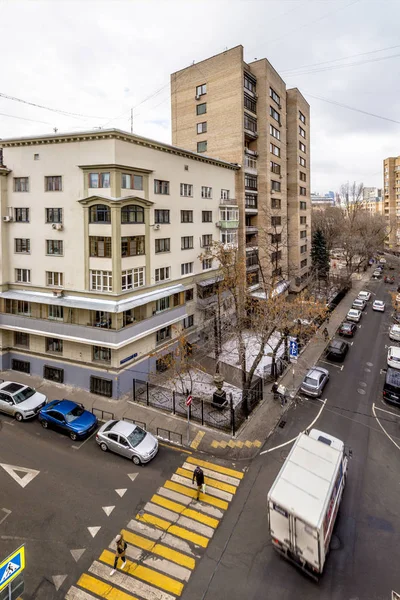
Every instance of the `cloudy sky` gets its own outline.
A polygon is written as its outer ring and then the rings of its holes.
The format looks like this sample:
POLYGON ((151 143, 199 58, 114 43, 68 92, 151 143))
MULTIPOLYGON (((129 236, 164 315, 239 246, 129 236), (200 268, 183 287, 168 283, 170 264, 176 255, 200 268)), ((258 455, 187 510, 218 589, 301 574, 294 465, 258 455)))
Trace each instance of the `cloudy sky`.
POLYGON ((400 154, 400 34, 400 0, 134 0, 99 2, 92 0, 57 0, 39 1, 0 0, 1 65, 0 70, 0 138, 15 137, 52 132, 55 126, 60 131, 81 131, 99 127, 116 127, 130 131, 130 108, 134 107, 134 133, 170 142, 169 74, 238 44, 244 45, 246 61, 267 57, 285 80, 288 87, 298 87, 311 105, 312 122, 312 191, 337 190, 342 182, 355 179, 369 186, 381 186, 382 158, 400 154), (21 102, 16 99, 54 109, 50 111, 21 102), (376 118, 364 113, 370 113, 388 119, 376 118))

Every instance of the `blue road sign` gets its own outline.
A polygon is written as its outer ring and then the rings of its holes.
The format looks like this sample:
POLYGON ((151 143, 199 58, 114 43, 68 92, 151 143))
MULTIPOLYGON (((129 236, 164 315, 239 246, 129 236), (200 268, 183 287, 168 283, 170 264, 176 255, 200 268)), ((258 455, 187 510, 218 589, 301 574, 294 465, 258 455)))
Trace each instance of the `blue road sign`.
POLYGON ((290 341, 289 346, 289 352, 290 358, 297 358, 298 356, 298 343, 295 341, 290 341))
POLYGON ((15 552, 11 554, 5 559, 0 563, 0 591, 4 589, 8 584, 24 570, 25 566, 25 548, 22 544, 15 552))

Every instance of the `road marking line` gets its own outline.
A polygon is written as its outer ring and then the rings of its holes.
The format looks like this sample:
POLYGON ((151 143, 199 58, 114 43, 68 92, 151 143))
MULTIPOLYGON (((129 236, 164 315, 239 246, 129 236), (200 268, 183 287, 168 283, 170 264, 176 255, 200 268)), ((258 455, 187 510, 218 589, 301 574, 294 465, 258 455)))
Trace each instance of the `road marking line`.
MULTIPOLYGON (((80 578, 77 583, 79 585, 85 589, 95 593, 102 598, 106 598, 108 600, 138 600, 137 597, 133 597, 132 595, 113 587, 110 583, 106 583, 92 576, 85 573, 80 578)), ((91 567, 89 570, 93 569, 91 567)))
POLYGON ((87 549, 83 548, 85 549, 76 549, 70 550, 70 552, 76 563, 79 560, 85 551, 87 549))
POLYGON ((191 444, 191 447, 197 450, 199 445, 205 434, 206 433, 202 431, 198 431, 198 432, 191 444))
POLYGON ((127 488, 123 488, 125 489, 115 489, 115 492, 122 498, 126 492, 127 490, 127 488))
POLYGON ((11 465, 0 463, 0 467, 1 467, 24 489, 41 471, 28 468, 11 465), (16 471, 21 472, 26 474, 22 478, 16 471))
POLYGON ((131 480, 132 482, 135 481, 136 477, 137 477, 138 473, 131 473, 129 474, 128 475, 128 476, 131 480))
MULTIPOLYGON (((71 587, 68 591, 65 597, 65 600, 96 600, 96 598, 92 595, 88 593, 81 589, 76 588, 75 586, 71 586, 71 587)), ((132 596, 131 595, 131 600, 134 600, 132 596)))
MULTIPOLYGON (((177 596, 181 595, 183 590, 184 584, 181 582, 147 567, 131 561, 127 560, 123 572, 133 576, 143 581, 148 584, 153 585, 177 596)), ((100 556, 100 560, 110 566, 114 565, 115 553, 105 549, 100 556)))
POLYGON ((220 465, 201 460, 193 457, 190 457, 186 460, 190 463, 204 467, 217 472, 232 476, 239 479, 243 479, 244 475, 242 472, 232 469, 220 466, 220 465))
POLYGON ((57 592, 63 584, 68 575, 66 574, 63 575, 58 575, 52 576, 54 586, 55 586, 57 592))
MULTIPOLYGON (((194 499, 197 495, 197 490, 190 489, 185 486, 180 484, 173 481, 167 480, 164 485, 164 487, 180 493, 184 495, 189 496, 194 499)), ((207 494, 201 494, 201 502, 203 502, 224 510, 228 509, 229 503, 214 497, 207 494)))
POLYGON ((396 447, 396 448, 400 450, 400 447, 387 432, 381 424, 379 420, 376 415, 375 410, 375 403, 373 403, 372 408, 372 410, 376 420, 383 431, 386 435, 392 442, 396 447))
POLYGON ((107 516, 111 516, 110 515, 116 506, 106 506, 101 508, 103 509, 103 510, 107 516))
POLYGON ((219 524, 219 520, 200 513, 200 512, 190 509, 185 506, 172 501, 156 494, 151 498, 151 502, 158 504, 163 507, 171 510, 182 515, 193 519, 211 527, 217 528, 219 524))
POLYGON ((376 409, 398 418, 400 418, 400 414, 397 414, 389 411, 385 409, 383 409, 375 405, 375 407, 376 409))
POLYGON ((177 447, 173 445, 165 443, 163 443, 159 441, 159 445, 174 450, 178 452, 183 453, 190 455, 192 454, 192 452, 184 449, 181 446, 177 447))
POLYGON ((162 487, 157 490, 157 494, 186 505, 186 506, 191 505, 193 509, 196 509, 199 513, 203 513, 218 519, 222 519, 224 512, 218 509, 218 508, 197 502, 193 499, 177 492, 171 490, 164 487, 162 487))
POLYGON ((97 535, 98 532, 101 528, 101 526, 94 526, 90 527, 87 527, 90 533, 93 538, 97 535))
POLYGON ((71 446, 74 450, 78 450, 97 433, 97 430, 96 430, 88 437, 78 446, 73 445, 71 446))
MULTIPOLYGON (((207 486, 215 487, 216 488, 234 494, 236 493, 236 486, 233 486, 209 477, 205 476, 205 482, 207 486)), ((179 467, 176 471, 177 474, 187 478, 192 482, 193 476, 193 472, 179 467)))
POLYGON ((0 521, 0 525, 9 517, 12 512, 11 510, 4 508, 2 508, 1 511, 5 513, 6 513, 2 518, 0 521))
POLYGON ((145 513, 141 515, 138 514, 136 518, 141 521, 145 523, 149 523, 172 534, 184 539, 204 548, 208 546, 209 539, 202 535, 195 533, 173 524, 165 519, 160 518, 148 513, 145 513))
POLYGON ((214 535, 214 529, 206 525, 181 515, 180 514, 151 502, 147 502, 144 507, 144 510, 178 525, 181 525, 185 528, 210 538, 214 535))
POLYGON ((320 360, 316 362, 321 363, 328 364, 330 366, 338 368, 340 370, 342 370, 343 366, 344 365, 336 365, 335 363, 331 362, 321 359, 320 360))
POLYGON ((186 542, 182 542, 178 540, 180 548, 186 548, 182 551, 192 554, 193 556, 188 556, 177 550, 170 548, 157 542, 159 541, 166 542, 166 535, 164 531, 157 529, 134 520, 131 520, 127 528, 142 533, 154 539, 148 539, 136 533, 129 531, 123 530, 126 541, 130 544, 148 552, 158 555, 179 565, 187 568, 191 570, 195 568, 195 556, 186 542))
MULTIPOLYGON (((233 495, 227 492, 225 492, 210 485, 206 485, 206 493, 207 493, 218 498, 220 498, 229 502, 233 499, 233 495)), ((174 474, 171 476, 171 480, 177 483, 193 488, 194 485, 191 480, 186 478, 179 475, 174 474)), ((197 489, 196 491, 196 497, 197 495, 197 489)))

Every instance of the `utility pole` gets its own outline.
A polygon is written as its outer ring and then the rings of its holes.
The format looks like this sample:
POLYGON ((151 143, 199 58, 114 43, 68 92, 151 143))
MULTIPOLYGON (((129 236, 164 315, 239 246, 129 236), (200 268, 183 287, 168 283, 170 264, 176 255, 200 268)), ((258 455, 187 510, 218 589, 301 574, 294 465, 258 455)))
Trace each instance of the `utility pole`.
POLYGON ((131 125, 131 134, 133 134, 133 108, 131 108, 131 115, 130 119, 131 125))

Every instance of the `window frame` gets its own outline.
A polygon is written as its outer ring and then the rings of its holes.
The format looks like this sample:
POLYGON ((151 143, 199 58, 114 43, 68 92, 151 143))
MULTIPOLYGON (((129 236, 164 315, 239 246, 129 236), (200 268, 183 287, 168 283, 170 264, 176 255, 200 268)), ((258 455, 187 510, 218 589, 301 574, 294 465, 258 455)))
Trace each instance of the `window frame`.
POLYGON ((163 281, 167 281, 171 279, 171 268, 172 267, 169 266, 165 267, 160 267, 155 269, 155 282, 158 283, 163 281), (160 276, 163 275, 163 277, 160 276))
POLYGON ((59 338, 49 337, 45 336, 45 349, 46 353, 61 355, 63 354, 63 340, 59 338))
POLYGON ((269 113, 271 117, 281 125, 281 116, 279 112, 272 106, 270 104, 270 109, 269 113))
POLYGON ((130 224, 145 224, 145 211, 143 207, 139 205, 135 204, 129 204, 121 207, 121 225, 130 224))
POLYGON ((154 220, 155 224, 170 224, 170 210, 168 209, 155 209, 154 212, 154 220), (166 218, 169 220, 164 220, 166 218), (161 215, 162 219, 160 220, 161 215))
POLYGON ((90 286, 90 291, 112 292, 113 282, 113 278, 112 271, 95 269, 90 269, 89 274, 90 286))
POLYGON ((29 192, 29 177, 14 177, 13 180, 13 191, 16 193, 25 193, 29 192))
POLYGON ((61 174, 56 176, 45 176, 45 192, 63 191, 62 178, 61 174))
POLYGON ((93 362, 99 362, 109 364, 111 364, 112 356, 112 349, 106 347, 95 345, 92 348, 92 358, 93 362))
POLYGON ((196 124, 196 130, 198 135, 200 134, 207 133, 207 121, 205 121, 196 124))
POLYGON ((203 153, 207 151, 207 141, 201 141, 197 142, 197 153, 203 153))
POLYGON ((139 235, 135 236, 121 236, 121 258, 128 257, 145 255, 145 235, 139 235), (124 244, 126 247, 126 251, 124 254, 124 244))
POLYGON ((193 216, 194 211, 189 209, 190 210, 181 210, 181 223, 194 223, 193 216), (188 219, 185 218, 187 215, 188 219))
POLYGON ((30 238, 14 238, 14 253, 17 254, 30 254, 30 238), (20 251, 19 249, 18 251, 18 242, 21 242, 20 247, 21 247, 20 251), (23 249, 24 244, 22 242, 25 242, 25 249, 23 249))
POLYGON ((20 268, 15 268, 15 279, 16 283, 31 283, 31 271, 30 269, 20 268))
POLYGON ((171 238, 159 238, 155 239, 155 254, 159 254, 163 253, 170 252, 170 242, 171 238), (161 249, 160 249, 163 245, 164 247, 165 248, 161 249), (157 250, 157 243, 159 247, 157 250), (168 242, 166 245, 165 241, 166 242, 168 242), (165 242, 163 244, 160 243, 165 242))
POLYGON ((145 274, 146 270, 144 265, 141 267, 135 267, 130 269, 126 269, 121 271, 121 291, 128 291, 133 289, 137 289, 146 285, 146 279, 145 274))
POLYGON ((208 211, 204 211, 203 209, 202 214, 202 223, 212 223, 213 221, 213 212, 212 210, 208 211), (207 217, 205 220, 205 215, 207 215, 207 217))
POLYGON ((60 305, 56 305, 50 304, 49 306, 48 304, 47 318, 50 320, 58 321, 63 322, 64 320, 64 307, 60 305))
POLYGON ((30 345, 30 334, 22 331, 14 331, 13 339, 13 343, 14 347, 18 347, 22 348, 29 349, 30 345), (22 341, 17 341, 18 336, 20 336, 24 337, 26 343, 20 342, 22 341))
POLYGON ((194 236, 182 236, 181 239, 181 250, 186 250, 193 249, 194 247, 194 236))
POLYGON ((304 114, 299 110, 299 117, 300 121, 304 124, 306 124, 306 118, 304 114))
POLYGON ((280 97, 270 85, 270 97, 281 109, 280 98, 280 97))
POLYGON ((170 181, 166 180, 154 179, 154 192, 155 194, 164 195, 169 195, 170 193, 170 181))
POLYGON ((128 189, 132 190, 143 191, 143 175, 136 174, 132 173, 121 173, 121 189, 128 189), (140 182, 139 186, 136 185, 138 178, 140 182), (127 185, 126 184, 127 181, 129 181, 129 186, 127 185), (124 183, 124 177, 125 179, 125 184, 124 183))
POLYGON ((46 284, 48 287, 52 287, 63 288, 64 286, 64 273, 62 272, 46 271, 46 284))
POLYGON ((306 145, 304 144, 300 141, 299 142, 299 150, 304 153, 306 153, 306 145))
POLYGON ((276 139, 280 141, 280 133, 281 133, 279 129, 275 128, 271 123, 270 126, 270 135, 276 139))
POLYGON ((207 103, 202 103, 197 105, 196 106, 196 115, 199 116, 203 114, 207 114, 207 103), (202 107, 205 107, 203 112, 202 107))
POLYGON ((46 239, 46 255, 49 256, 53 256, 60 257, 64 256, 64 253, 63 240, 46 239), (54 251, 54 248, 57 247, 58 244, 60 251, 54 251), (51 250, 51 246, 52 248, 53 250, 51 250))
POLYGON ((281 157, 281 151, 280 147, 277 146, 271 142, 270 143, 270 153, 277 157, 281 157))
POLYGON ((100 223, 105 224, 111 224, 111 209, 108 205, 99 203, 89 207, 89 224, 96 224, 100 223), (102 215, 105 218, 98 218, 102 215))
POLYGON ((49 208, 45 208, 45 222, 53 224, 54 223, 61 223, 62 225, 63 219, 63 208, 57 208, 51 207, 49 208))
POLYGON ((30 221, 30 208, 28 207, 18 207, 14 208, 14 221, 18 223, 29 223, 30 221))
POLYGON ((111 172, 88 172, 88 189, 110 189, 111 185, 111 172), (92 178, 97 178, 97 185, 91 185, 92 182, 92 178))
POLYGON ((205 83, 196 86, 196 96, 201 96, 206 95, 207 91, 207 83, 205 83))
POLYGON ((186 263, 181 263, 181 277, 192 275, 194 272, 194 263, 192 262, 188 262, 186 263))
POLYGON ((212 199, 212 187, 208 186, 201 186, 201 198, 204 199, 212 199))

